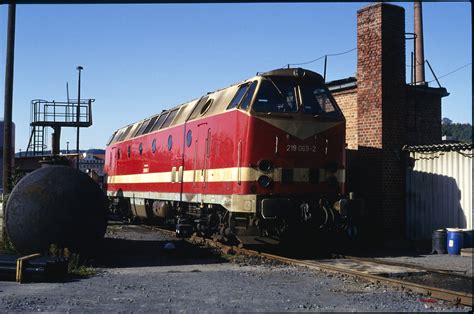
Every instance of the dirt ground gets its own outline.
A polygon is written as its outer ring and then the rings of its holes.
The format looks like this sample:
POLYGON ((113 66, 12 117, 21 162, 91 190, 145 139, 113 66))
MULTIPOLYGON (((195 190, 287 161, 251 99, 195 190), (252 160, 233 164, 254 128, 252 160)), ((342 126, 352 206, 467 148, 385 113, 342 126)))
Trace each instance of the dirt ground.
POLYGON ((95 260, 96 274, 85 278, 73 277, 63 282, 18 284, 13 282, 0 282, 0 311, 75 311, 79 312, 128 311, 140 312, 157 311, 163 312, 180 311, 192 312, 213 311, 223 312, 232 311, 378 311, 468 311, 472 308, 454 306, 448 303, 396 290, 349 277, 295 267, 259 258, 239 257, 223 255, 213 249, 189 243, 143 226, 123 225, 111 225, 108 230, 100 256, 95 260), (173 244, 176 248, 168 250, 164 247, 173 244))

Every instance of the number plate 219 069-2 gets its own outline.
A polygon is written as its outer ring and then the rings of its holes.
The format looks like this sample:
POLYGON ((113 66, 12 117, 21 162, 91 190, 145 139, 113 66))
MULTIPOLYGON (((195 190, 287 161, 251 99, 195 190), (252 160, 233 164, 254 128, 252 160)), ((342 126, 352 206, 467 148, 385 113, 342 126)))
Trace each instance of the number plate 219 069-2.
POLYGON ((294 144, 292 145, 288 144, 287 146, 286 144, 286 151, 289 152, 306 152, 315 153, 316 151, 316 145, 298 145, 294 144))

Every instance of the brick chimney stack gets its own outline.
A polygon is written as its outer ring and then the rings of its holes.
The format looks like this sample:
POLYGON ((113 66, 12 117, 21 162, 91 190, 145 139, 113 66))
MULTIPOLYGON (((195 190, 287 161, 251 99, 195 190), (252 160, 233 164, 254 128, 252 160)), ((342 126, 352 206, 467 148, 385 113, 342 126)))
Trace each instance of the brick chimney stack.
POLYGON ((404 143, 404 120, 406 83, 405 76, 405 13, 402 7, 384 3, 379 3, 363 8, 357 12, 357 41, 358 53, 357 76, 357 153, 354 161, 358 168, 360 180, 357 184, 360 196, 367 200, 366 206, 370 216, 373 220, 370 225, 383 230, 375 230, 379 235, 399 237, 403 235, 403 223, 404 203, 403 199, 404 185, 403 171, 400 165, 399 154, 404 143))

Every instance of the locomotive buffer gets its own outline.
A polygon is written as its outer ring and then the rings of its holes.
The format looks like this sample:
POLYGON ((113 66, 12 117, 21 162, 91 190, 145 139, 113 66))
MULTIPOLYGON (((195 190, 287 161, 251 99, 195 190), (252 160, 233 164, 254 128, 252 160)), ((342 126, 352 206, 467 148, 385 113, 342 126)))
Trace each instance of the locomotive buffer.
MULTIPOLYGON (((95 99, 70 100, 66 102, 51 101, 36 99, 31 101, 31 133, 26 154, 30 152, 34 155, 44 155, 46 146, 45 141, 45 128, 50 126, 53 130, 51 142, 52 149, 51 151, 52 155, 59 155, 60 151, 60 143, 61 127, 90 127, 92 124, 92 103, 95 99)), ((79 152, 77 152, 78 156, 79 159, 79 152)))

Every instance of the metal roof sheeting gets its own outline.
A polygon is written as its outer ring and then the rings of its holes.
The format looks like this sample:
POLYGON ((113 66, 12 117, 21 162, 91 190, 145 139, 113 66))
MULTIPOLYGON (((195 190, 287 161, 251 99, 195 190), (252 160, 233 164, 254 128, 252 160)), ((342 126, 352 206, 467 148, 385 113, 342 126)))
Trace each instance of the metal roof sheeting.
POLYGON ((440 144, 442 145, 414 146, 404 150, 409 152, 412 163, 406 170, 406 235, 409 240, 430 240, 434 230, 448 227, 473 229, 473 221, 472 193, 473 189, 472 180, 473 174, 472 163, 473 149, 472 144, 440 144))
POLYGON ((349 78, 332 81, 326 83, 326 84, 328 88, 331 92, 339 92, 348 89, 356 88, 357 86, 357 81, 355 77, 349 77, 349 78))
POLYGON ((403 149, 404 151, 413 152, 433 152, 440 151, 438 152, 457 151, 472 150, 473 148, 473 143, 445 143, 441 144, 426 145, 412 146, 404 146, 403 149))

